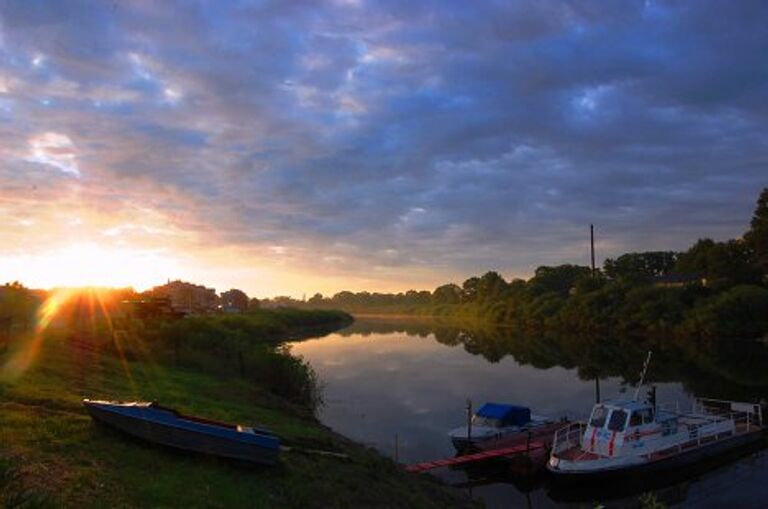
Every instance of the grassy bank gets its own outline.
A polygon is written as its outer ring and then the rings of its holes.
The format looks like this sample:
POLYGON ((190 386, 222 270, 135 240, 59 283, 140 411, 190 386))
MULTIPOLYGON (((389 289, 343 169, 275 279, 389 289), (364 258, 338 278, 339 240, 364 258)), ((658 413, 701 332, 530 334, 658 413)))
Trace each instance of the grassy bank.
MULTIPOLYGON (((292 336, 318 326, 333 326, 331 315, 281 311, 263 312, 249 318, 224 316, 186 320, 158 327, 128 326, 117 335, 107 334, 102 322, 89 327, 74 326, 70 323, 55 323, 43 335, 19 334, 11 340, 0 361, 0 506, 13 507, 443 507, 465 504, 454 493, 434 482, 406 474, 392 462, 331 432, 314 419, 303 400, 282 394, 255 372, 278 357, 294 359, 273 345, 282 337, 292 336), (213 458, 191 455, 152 446, 94 424, 84 411, 80 402, 83 397, 131 400, 138 399, 156 400, 185 412, 216 419, 267 426, 282 437, 287 445, 345 453, 349 459, 285 452, 279 466, 272 468, 248 468, 213 458), (217 345, 209 341, 218 336, 217 345)), ((295 375, 296 366, 306 366, 298 359, 289 367, 275 371, 295 375)))

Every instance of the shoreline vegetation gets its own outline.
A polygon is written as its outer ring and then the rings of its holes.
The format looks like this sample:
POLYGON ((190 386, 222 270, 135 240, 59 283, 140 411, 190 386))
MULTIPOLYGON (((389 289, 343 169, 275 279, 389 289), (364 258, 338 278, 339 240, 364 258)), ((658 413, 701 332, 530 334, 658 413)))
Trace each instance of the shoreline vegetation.
POLYGON ((537 267, 533 278, 507 281, 496 272, 490 271, 481 276, 469 278, 460 285, 452 283, 441 285, 431 292, 413 290, 396 294, 342 291, 329 298, 317 293, 305 302, 283 296, 261 303, 263 307, 278 306, 311 309, 341 309, 354 314, 449 317, 489 324, 510 326, 527 333, 564 332, 580 334, 608 334, 647 338, 670 337, 699 341, 766 338, 768 334, 768 187, 760 195, 749 228, 741 238, 720 242, 702 238, 684 252, 662 251, 628 253, 605 261, 603 267, 592 271, 590 267, 569 264, 537 267))
POLYGON ((377 452, 334 433, 318 421, 314 415, 321 402, 318 381, 311 367, 302 359, 292 355, 283 341, 323 334, 352 323, 349 315, 339 311, 257 310, 242 314, 198 316, 172 321, 127 319, 118 313, 119 293, 85 288, 58 301, 55 310, 49 309, 53 296, 40 306, 39 296, 17 285, 3 293, 0 309, 6 319, 15 310, 13 325, 4 329, 0 342, 0 507, 270 507, 472 507, 466 496, 428 477, 410 475, 377 452), (292 451, 283 452, 279 466, 272 468, 250 467, 214 458, 189 454, 147 444, 94 424, 80 405, 83 398, 124 400, 155 400, 190 414, 232 422, 263 425, 274 431, 292 451), (306 450, 330 451, 339 455, 310 455, 306 450))

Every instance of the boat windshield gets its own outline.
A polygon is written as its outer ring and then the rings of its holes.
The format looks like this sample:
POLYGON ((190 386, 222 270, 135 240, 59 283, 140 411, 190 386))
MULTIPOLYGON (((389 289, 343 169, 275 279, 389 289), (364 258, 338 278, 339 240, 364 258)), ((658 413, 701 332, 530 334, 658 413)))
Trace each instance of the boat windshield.
POLYGON ((602 428, 605 423, 608 414, 608 410, 601 405, 594 408, 590 422, 590 426, 597 428, 602 428))
POLYGON ((623 431, 625 427, 627 418, 627 412, 619 409, 614 409, 609 420, 607 427, 610 431, 614 431, 619 432, 623 431))
POLYGON ((501 421, 498 419, 486 417, 475 415, 472 420, 473 425, 478 426, 488 427, 495 428, 501 427, 501 421))

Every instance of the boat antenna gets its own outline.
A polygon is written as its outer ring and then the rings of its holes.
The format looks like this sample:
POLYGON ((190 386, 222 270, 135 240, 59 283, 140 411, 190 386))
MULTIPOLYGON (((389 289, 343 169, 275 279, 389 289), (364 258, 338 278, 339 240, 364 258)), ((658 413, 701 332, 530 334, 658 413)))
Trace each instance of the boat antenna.
POLYGON ((633 399, 637 400, 639 393, 640 387, 643 385, 650 362, 652 354, 652 350, 649 350, 647 356, 645 360, 638 384, 633 399))

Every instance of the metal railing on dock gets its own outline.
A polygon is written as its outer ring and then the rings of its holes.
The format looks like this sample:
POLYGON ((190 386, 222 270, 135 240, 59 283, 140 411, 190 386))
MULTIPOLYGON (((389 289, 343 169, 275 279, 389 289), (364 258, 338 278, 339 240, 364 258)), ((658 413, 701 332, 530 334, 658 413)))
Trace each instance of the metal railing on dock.
POLYGON ((555 454, 572 448, 576 448, 581 446, 581 439, 586 429, 586 424, 583 422, 573 422, 557 431, 554 437, 552 450, 555 454))

